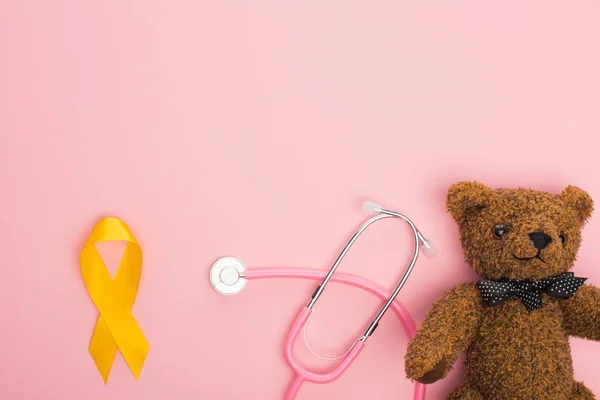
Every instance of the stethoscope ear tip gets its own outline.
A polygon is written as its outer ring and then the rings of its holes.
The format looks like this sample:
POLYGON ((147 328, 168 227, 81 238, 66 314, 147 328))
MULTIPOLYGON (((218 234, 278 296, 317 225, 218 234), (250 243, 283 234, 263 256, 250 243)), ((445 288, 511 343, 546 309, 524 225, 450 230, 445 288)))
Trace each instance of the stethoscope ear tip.
POLYGON ((437 254, 437 250, 435 246, 429 241, 424 240, 426 241, 422 241, 421 249, 423 250, 424 255, 431 258, 436 256, 437 254))
POLYGON ((362 211, 368 214, 376 214, 374 215, 381 213, 382 208, 381 205, 371 201, 367 201, 363 202, 362 207, 361 206, 362 211))
MULTIPOLYGON (((386 210, 383 209, 381 205, 372 201, 364 201, 361 207, 362 211, 367 214, 376 215, 383 213, 387 214, 401 217, 408 221, 407 217, 402 216, 397 213, 386 210)), ((437 255, 437 251, 435 247, 430 241, 424 239, 420 232, 416 231, 416 233, 420 240, 421 245, 420 247, 423 251, 424 255, 428 257, 433 257, 437 255)))

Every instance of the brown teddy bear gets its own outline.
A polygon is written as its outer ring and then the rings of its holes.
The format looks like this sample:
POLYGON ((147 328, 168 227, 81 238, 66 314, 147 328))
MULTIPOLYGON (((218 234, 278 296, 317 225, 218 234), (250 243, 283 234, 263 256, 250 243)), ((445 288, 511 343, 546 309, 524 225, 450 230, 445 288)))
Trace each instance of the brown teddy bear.
POLYGON ((574 265, 581 242, 581 230, 593 211, 593 202, 587 192, 570 185, 558 195, 527 189, 491 189, 477 182, 462 182, 450 186, 447 197, 447 209, 459 227, 461 243, 467 264, 483 278, 479 281, 460 284, 449 291, 434 303, 423 324, 409 344, 405 360, 405 369, 409 379, 428 384, 445 377, 461 352, 466 351, 467 383, 450 393, 446 399, 477 400, 525 399, 530 400, 550 399, 554 400, 595 399, 593 393, 581 383, 574 380, 569 335, 600 341, 600 289, 584 283, 585 278, 579 278, 569 271, 574 265))

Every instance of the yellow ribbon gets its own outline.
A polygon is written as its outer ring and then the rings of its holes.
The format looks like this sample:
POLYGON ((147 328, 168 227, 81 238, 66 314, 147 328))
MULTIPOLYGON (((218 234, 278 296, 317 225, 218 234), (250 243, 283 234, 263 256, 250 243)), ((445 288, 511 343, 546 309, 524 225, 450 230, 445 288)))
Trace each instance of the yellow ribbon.
POLYGON ((141 248, 125 223, 117 218, 104 218, 95 225, 80 254, 80 265, 82 275, 91 298, 100 314, 88 349, 106 385, 117 349, 119 349, 137 381, 139 377, 149 349, 149 345, 132 313, 132 308, 137 294, 141 272, 142 260, 141 248), (112 278, 94 244, 109 241, 126 241, 127 245, 114 280, 112 278))

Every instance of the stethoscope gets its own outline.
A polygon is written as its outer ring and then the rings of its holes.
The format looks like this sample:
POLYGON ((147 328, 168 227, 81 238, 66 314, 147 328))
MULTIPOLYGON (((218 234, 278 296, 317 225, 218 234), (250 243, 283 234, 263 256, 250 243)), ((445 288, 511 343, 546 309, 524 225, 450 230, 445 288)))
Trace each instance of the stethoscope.
MULTIPOLYGON (((307 305, 300 310, 289 330, 284 345, 285 360, 295 373, 295 377, 289 387, 284 400, 294 400, 305 381, 320 384, 329 383, 339 378, 353 362, 364 347, 368 338, 373 334, 387 310, 391 308, 401 321, 410 339, 417 329, 409 313, 396 298, 413 269, 421 249, 428 255, 435 255, 435 250, 431 243, 425 239, 410 219, 399 213, 385 209, 372 202, 364 202, 362 208, 366 213, 375 215, 362 224, 346 245, 328 272, 307 268, 255 268, 248 270, 240 260, 234 257, 223 257, 216 261, 210 270, 210 280, 214 290, 223 295, 234 295, 241 292, 249 280, 272 278, 297 278, 321 281, 313 293, 307 305), (307 342, 305 332, 304 339, 309 350, 320 358, 331 360, 343 358, 334 369, 326 373, 314 373, 298 363, 293 354, 293 346, 301 330, 305 329, 317 301, 330 281, 336 282, 356 287, 370 292, 385 302, 362 336, 356 340, 345 354, 337 357, 323 357, 316 353, 307 342), (415 242, 414 253, 405 274, 391 294, 378 284, 354 275, 343 273, 334 274, 341 261, 357 238, 372 224, 386 218, 398 218, 406 222, 411 228, 415 242)), ((423 400, 425 393, 425 386, 417 382, 414 399, 423 400)))

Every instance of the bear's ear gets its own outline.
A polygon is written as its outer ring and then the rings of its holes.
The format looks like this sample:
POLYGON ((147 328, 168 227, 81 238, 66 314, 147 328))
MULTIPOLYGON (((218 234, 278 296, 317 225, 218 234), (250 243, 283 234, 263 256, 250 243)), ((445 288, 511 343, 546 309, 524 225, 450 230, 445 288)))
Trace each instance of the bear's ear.
POLYGON ((577 217, 580 224, 584 224, 591 215, 593 211, 593 201, 590 195, 585 191, 575 186, 568 185, 561 193, 560 197, 566 206, 572 209, 577 217))
POLYGON ((455 221, 461 225, 464 219, 490 206, 494 195, 493 190, 478 182, 459 182, 450 186, 447 196, 446 203, 447 209, 455 221))

